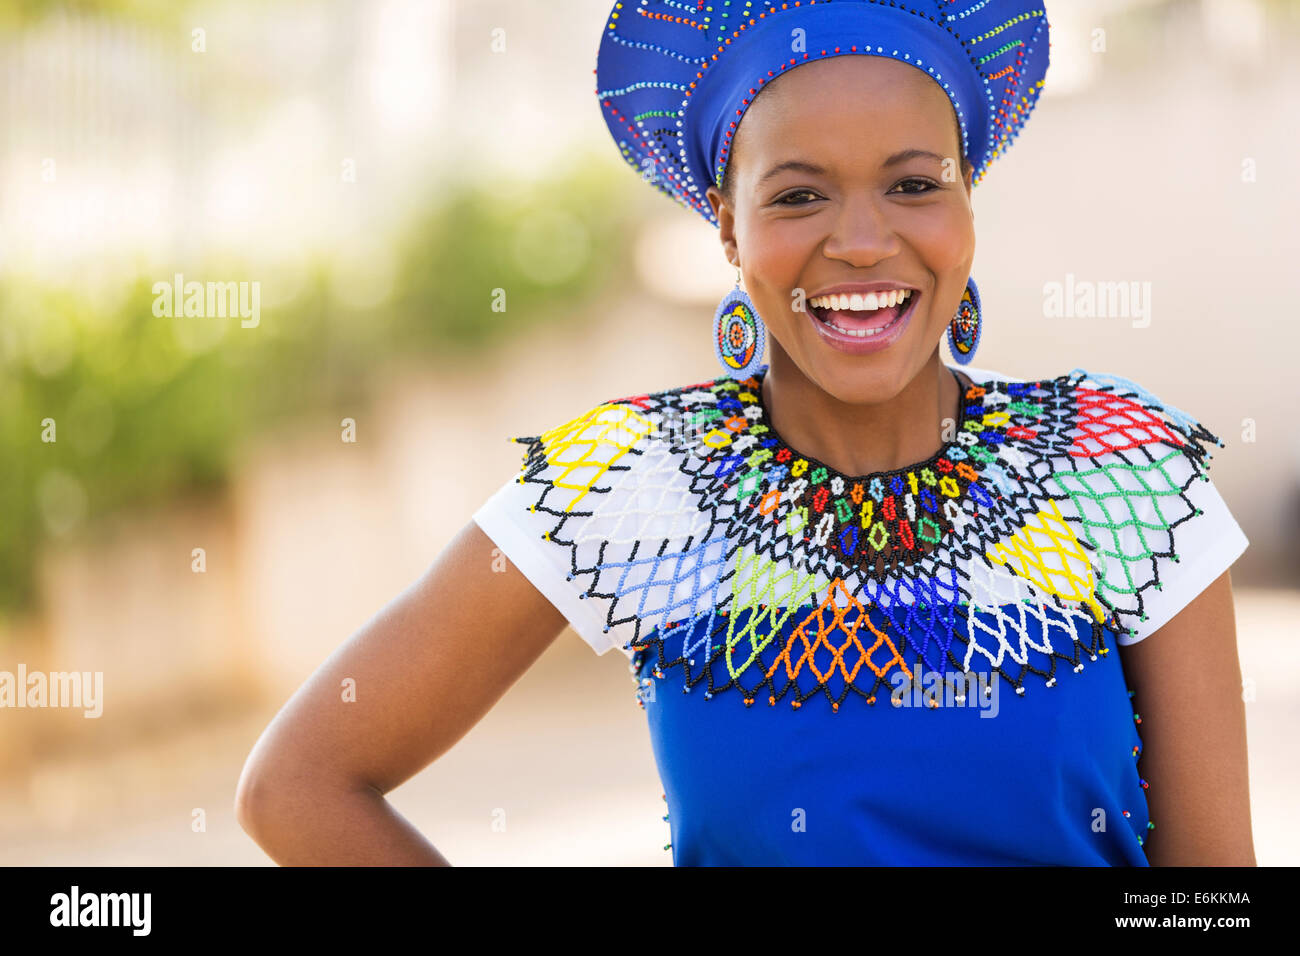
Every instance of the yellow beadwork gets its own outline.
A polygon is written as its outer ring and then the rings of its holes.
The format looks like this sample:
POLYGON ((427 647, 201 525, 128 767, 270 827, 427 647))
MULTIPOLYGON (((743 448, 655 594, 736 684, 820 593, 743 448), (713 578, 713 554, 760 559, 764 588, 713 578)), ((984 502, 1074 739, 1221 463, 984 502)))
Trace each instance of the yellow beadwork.
POLYGON ((571 511, 613 464, 642 439, 654 431, 654 424, 625 404, 602 404, 579 416, 540 435, 547 462, 565 469, 551 481, 555 487, 577 492, 564 506, 564 510, 571 511))
POLYGON ((1100 623, 1107 616, 1095 598, 1095 580, 1092 564, 1071 527, 1062 515, 1055 501, 1050 501, 1027 521, 1024 527, 1008 540, 996 543, 985 555, 991 562, 1006 567, 1038 588, 1066 600, 1085 604, 1100 623))

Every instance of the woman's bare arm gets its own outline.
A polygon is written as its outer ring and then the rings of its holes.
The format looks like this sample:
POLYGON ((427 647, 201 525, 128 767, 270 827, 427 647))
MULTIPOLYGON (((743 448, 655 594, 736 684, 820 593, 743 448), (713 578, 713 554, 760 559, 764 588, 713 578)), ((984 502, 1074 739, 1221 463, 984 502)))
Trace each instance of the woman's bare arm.
POLYGON ((281 865, 450 865, 437 849, 388 803, 384 795, 435 760, 461 739, 529 668, 566 625, 563 616, 496 549, 491 540, 472 521, 459 532, 427 571, 332 653, 272 720, 249 754, 238 784, 235 805, 240 826, 281 865), (344 699, 347 680, 355 681, 355 702, 344 699))
POLYGON ((1227 570, 1169 622, 1137 644, 1121 647, 1122 664, 1141 719, 1139 733, 1142 739, 1141 774, 1151 784, 1147 793, 1151 821, 1156 825, 1144 842, 1150 864, 1160 866, 1256 866, 1250 815, 1245 717, 1230 576, 1227 570))

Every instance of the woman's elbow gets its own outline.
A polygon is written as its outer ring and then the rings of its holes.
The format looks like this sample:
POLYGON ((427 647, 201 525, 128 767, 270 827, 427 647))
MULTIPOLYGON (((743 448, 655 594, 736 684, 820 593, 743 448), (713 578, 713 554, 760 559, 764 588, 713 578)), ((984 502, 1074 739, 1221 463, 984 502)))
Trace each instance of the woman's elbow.
POLYGON ((235 818, 246 834, 260 843, 259 837, 265 834, 277 800, 276 786, 254 756, 250 756, 245 762, 236 786, 234 805, 235 818))
POLYGON ((268 840, 282 827, 296 818, 301 820, 303 811, 310 803, 314 787, 305 775, 285 772, 288 760, 271 760, 263 750, 255 749, 243 766, 235 791, 234 810, 237 822, 248 835, 265 848, 268 840))

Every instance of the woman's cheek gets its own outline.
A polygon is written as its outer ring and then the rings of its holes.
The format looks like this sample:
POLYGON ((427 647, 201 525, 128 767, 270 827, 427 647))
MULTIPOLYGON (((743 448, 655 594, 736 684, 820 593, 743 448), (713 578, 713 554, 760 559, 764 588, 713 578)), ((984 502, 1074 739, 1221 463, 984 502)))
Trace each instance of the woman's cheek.
POLYGON ((900 232, 920 253, 925 264, 936 274, 960 269, 967 264, 967 258, 973 256, 974 236, 973 224, 968 213, 963 209, 941 209, 939 215, 924 218, 910 223, 908 229, 900 232))
POLYGON ((748 267, 754 276, 761 277, 760 302, 756 297, 756 305, 765 320, 779 329, 790 324, 795 314, 792 309, 793 291, 799 284, 801 271, 808 257, 806 246, 791 229, 768 229, 762 234, 753 236, 748 248, 761 250, 761 257, 749 260, 748 267))

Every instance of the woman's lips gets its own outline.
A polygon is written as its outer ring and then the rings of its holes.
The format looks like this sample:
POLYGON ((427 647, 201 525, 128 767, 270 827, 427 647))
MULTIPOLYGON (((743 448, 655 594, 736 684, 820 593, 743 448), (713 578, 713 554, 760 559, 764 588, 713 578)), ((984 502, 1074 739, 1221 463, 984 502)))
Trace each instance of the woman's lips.
POLYGON ((900 306, 870 311, 842 311, 814 310, 810 305, 805 311, 824 341, 833 348, 851 354, 862 354, 883 350, 898 340, 906 329, 921 293, 915 292, 900 306), (868 331, 866 335, 854 335, 850 332, 868 331), (838 331, 833 325, 837 325, 848 331, 838 331))

